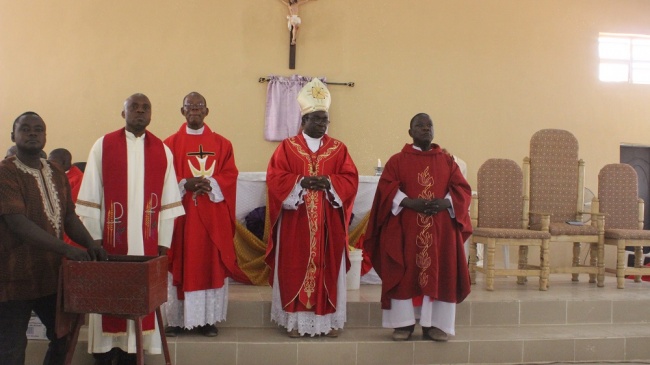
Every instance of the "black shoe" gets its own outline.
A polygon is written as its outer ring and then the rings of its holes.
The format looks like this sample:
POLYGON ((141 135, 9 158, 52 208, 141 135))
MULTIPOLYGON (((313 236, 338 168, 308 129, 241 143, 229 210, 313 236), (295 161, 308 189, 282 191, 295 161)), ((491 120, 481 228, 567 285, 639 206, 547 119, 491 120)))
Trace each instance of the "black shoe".
POLYGON ((182 328, 177 326, 167 326, 165 329, 165 333, 166 337, 175 337, 179 335, 182 331, 182 328))
POLYGON ((94 363, 94 365, 113 365, 114 359, 115 359, 120 356, 119 355, 116 350, 118 349, 112 349, 111 351, 104 353, 93 353, 94 363))
POLYGON ((119 362, 118 360, 118 365, 137 365, 137 356, 138 355, 129 353, 123 352, 120 355, 119 362))
POLYGON ((210 337, 214 337, 218 335, 218 328, 214 325, 205 325, 200 327, 200 332, 203 336, 210 337))

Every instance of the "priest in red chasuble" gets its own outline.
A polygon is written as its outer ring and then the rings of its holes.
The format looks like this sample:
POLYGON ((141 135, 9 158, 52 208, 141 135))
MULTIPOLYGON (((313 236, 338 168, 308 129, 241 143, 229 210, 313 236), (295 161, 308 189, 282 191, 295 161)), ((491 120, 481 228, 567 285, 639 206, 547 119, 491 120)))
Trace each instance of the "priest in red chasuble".
POLYGON ((470 284, 463 244, 472 231, 468 210, 471 199, 471 189, 453 158, 436 144, 432 143, 434 132, 432 120, 427 114, 421 113, 411 119, 409 133, 413 140, 413 144, 406 144, 400 152, 392 156, 386 164, 377 187, 363 248, 368 251, 375 269, 382 280, 382 290, 383 328, 394 328, 393 339, 397 341, 410 339, 417 319, 422 327, 424 338, 439 341, 446 341, 449 335, 455 335, 455 316, 456 304, 462 302, 470 292, 470 284))
MULTIPOLYGON (((102 239, 103 246, 110 255, 140 255, 149 256, 166 255, 171 244, 174 219, 184 214, 176 179, 171 152, 160 139, 146 129, 151 122, 152 108, 151 103, 146 95, 134 94, 125 101, 122 113, 126 126, 99 138, 91 148, 77 202, 76 211, 94 239, 102 239)), ((90 314, 88 329, 88 348, 95 356, 97 364, 111 364, 117 355, 126 363, 135 361, 136 339, 134 322, 115 317, 90 314)), ((161 339, 153 313, 144 318, 142 326, 144 334, 143 345, 146 354, 161 354, 161 339)))
POLYGON ((302 131, 296 136, 283 140, 272 156, 267 169, 268 207, 272 228, 267 247, 266 262, 271 268, 272 301, 271 319, 286 328, 290 337, 325 335, 336 338, 346 319, 346 273, 350 266, 347 253, 348 237, 348 226, 358 185, 358 172, 344 144, 326 134, 329 122, 328 110, 331 100, 330 93, 321 81, 315 78, 301 90, 298 96, 302 117, 302 131))
POLYGON ((176 219, 172 244, 168 253, 170 265, 170 279, 167 303, 165 307, 168 323, 167 334, 175 337, 182 328, 191 329, 197 326, 202 334, 210 337, 219 334, 215 323, 226 320, 228 293, 228 277, 233 277, 240 281, 249 281, 238 268, 234 248, 235 205, 238 170, 236 166, 231 141, 212 131, 203 121, 209 112, 205 98, 200 93, 192 92, 184 98, 181 113, 186 120, 177 132, 166 139, 165 143, 173 152, 176 177, 186 215, 176 219))

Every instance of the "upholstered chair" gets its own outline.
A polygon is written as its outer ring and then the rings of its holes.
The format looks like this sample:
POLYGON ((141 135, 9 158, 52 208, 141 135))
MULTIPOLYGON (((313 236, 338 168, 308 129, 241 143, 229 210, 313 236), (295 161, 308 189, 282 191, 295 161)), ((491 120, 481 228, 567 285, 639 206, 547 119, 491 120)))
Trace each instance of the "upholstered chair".
MULTIPOLYGON (((539 290, 546 290, 549 276, 549 243, 551 236, 548 230, 535 231, 527 229, 529 219, 526 204, 523 198, 523 177, 522 170, 516 162, 508 159, 489 159, 479 168, 477 178, 477 193, 473 197, 471 208, 471 214, 474 231, 470 241, 469 267, 471 283, 476 284, 476 272, 484 273, 486 277, 485 281, 487 290, 494 291, 494 277, 499 276, 517 276, 518 284, 525 284, 527 276, 535 276, 539 278, 539 290), (508 249, 512 246, 519 246, 519 262, 517 268, 497 268, 495 262, 495 252, 497 245, 508 249), (528 265, 528 250, 531 246, 540 248, 540 265, 528 265), (486 247, 482 266, 477 266, 477 243, 481 243, 486 247)), ((548 227, 549 216, 545 216, 545 223, 548 227)))
POLYGON ((557 129, 544 129, 535 133, 530 139, 530 156, 524 159, 524 191, 525 199, 529 199, 531 217, 530 230, 544 230, 540 221, 533 215, 550 214, 549 231, 551 235, 550 247, 552 264, 550 273, 571 273, 573 281, 577 281, 580 273, 589 273, 589 283, 597 282, 598 287, 604 286, 604 216, 597 211, 583 212, 584 186, 584 161, 578 158, 578 141, 569 131, 557 129), (572 245, 572 257, 570 265, 555 265, 563 260, 557 255, 562 251, 557 245, 572 245), (589 243, 590 253, 589 263, 580 262, 581 243, 589 243), (584 214, 591 214, 590 222, 583 222, 584 214))
POLYGON ((605 245, 616 246, 616 268, 606 268, 606 272, 611 272, 616 274, 618 288, 623 289, 625 285, 625 275, 635 275, 635 282, 641 282, 641 275, 650 275, 650 267, 643 266, 643 247, 650 247, 650 231, 643 230, 644 214, 644 201, 638 197, 638 180, 636 171, 629 164, 608 164, 601 169, 598 176, 598 195, 591 205, 606 215, 605 228, 605 245), (635 253, 635 267, 626 267, 627 259, 626 246, 634 247, 635 253))

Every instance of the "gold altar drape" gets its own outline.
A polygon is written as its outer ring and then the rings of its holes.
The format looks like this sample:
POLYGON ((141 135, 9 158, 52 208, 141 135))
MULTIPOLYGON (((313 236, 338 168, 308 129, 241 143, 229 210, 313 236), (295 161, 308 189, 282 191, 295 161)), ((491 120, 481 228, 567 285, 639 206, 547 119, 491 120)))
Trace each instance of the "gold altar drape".
MULTIPOLYGON (((265 214, 264 238, 261 240, 248 230, 245 225, 238 221, 236 223, 236 231, 234 241, 238 263, 243 272, 245 273, 254 285, 268 285, 268 278, 271 271, 264 261, 266 250, 266 244, 269 233, 270 222, 269 215, 265 214)), ((363 238, 366 230, 370 213, 369 211, 362 219, 360 223, 349 233, 349 238, 350 246, 354 247, 358 247, 359 240, 363 238)))

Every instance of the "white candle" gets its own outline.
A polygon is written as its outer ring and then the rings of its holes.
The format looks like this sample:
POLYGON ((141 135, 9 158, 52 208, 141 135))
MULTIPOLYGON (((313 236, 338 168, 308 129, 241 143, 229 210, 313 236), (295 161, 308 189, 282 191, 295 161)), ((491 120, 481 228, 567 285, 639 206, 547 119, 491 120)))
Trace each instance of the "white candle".
POLYGON ((381 166, 381 161, 382 160, 378 159, 377 166, 378 167, 380 168, 381 166))

